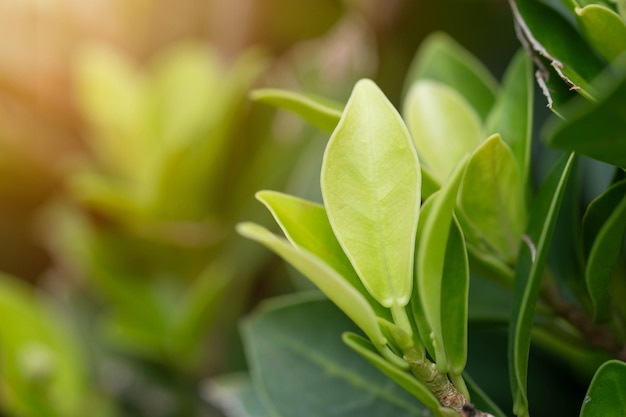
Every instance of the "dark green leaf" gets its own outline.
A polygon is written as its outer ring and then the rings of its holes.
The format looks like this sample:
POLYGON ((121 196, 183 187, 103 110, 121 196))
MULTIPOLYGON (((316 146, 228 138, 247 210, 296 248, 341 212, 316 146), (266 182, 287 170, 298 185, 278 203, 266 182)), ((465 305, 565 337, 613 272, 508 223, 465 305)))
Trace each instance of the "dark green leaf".
POLYGON ((548 144, 558 148, 576 152, 604 162, 626 168, 626 110, 626 63, 622 60, 616 70, 620 75, 615 77, 615 72, 611 73, 607 72, 594 83, 598 92, 596 104, 579 98, 561 109, 564 120, 554 118, 547 123, 543 135, 547 140, 548 144))
POLYGON ((543 185, 539 194, 534 202, 526 236, 529 241, 521 247, 516 273, 515 286, 513 296, 513 311, 509 334, 509 376, 514 402, 514 412, 518 417, 529 417, 527 394, 528 354, 530 347, 531 333, 533 326, 533 317, 538 298, 543 270, 547 259, 548 252, 560 205, 565 191, 567 180, 573 165, 574 155, 570 153, 569 157, 564 155, 556 164, 543 185))
POLYGON ((611 214, 622 200, 626 194, 626 180, 622 180, 612 185, 589 204, 583 218, 582 229, 583 253, 587 259, 592 249, 593 244, 597 237, 602 227, 611 214))
POLYGON ((229 374, 214 378, 207 382, 203 388, 203 393, 207 400, 219 408, 228 417, 276 417, 265 406, 253 385, 249 374, 229 374))
POLYGON ((621 253, 624 236, 626 229, 626 196, 623 182, 610 187, 609 191, 616 188, 622 193, 621 198, 605 221, 595 238, 590 252, 585 273, 586 282, 593 308, 593 317, 595 321, 606 321, 610 319, 612 310, 611 295, 611 282, 621 253))
POLYGON ((471 396, 472 402, 476 408, 482 411, 487 412, 491 414, 495 417, 506 417, 506 414, 499 408, 497 404, 490 399, 486 394, 473 380, 467 373, 464 373, 464 378, 471 396))
POLYGON ((626 409, 626 363, 615 360, 611 360, 602 365, 598 370, 593 379, 590 385, 586 396, 583 401, 580 417, 623 417, 626 409))
POLYGON ((415 417, 422 416, 426 408, 408 393, 342 343, 341 336, 344 331, 356 331, 354 326, 331 302, 312 295, 297 295, 283 299, 266 302, 256 314, 244 322, 242 329, 245 346, 254 382, 262 398, 267 399, 267 406, 279 416, 318 417, 415 417))

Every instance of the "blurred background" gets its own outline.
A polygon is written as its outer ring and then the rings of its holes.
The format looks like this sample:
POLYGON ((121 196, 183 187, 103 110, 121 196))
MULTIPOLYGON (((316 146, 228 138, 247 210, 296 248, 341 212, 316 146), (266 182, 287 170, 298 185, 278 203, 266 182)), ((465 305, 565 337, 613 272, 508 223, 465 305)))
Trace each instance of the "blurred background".
POLYGON ((236 330, 236 321, 264 297, 291 291, 302 284, 285 266, 266 251, 235 236, 233 226, 242 219, 272 224, 254 197, 255 190, 271 188, 318 200, 319 165, 326 137, 293 116, 250 101, 247 94, 257 87, 277 87, 313 93, 345 102, 356 79, 373 78, 393 102, 398 103, 405 74, 422 39, 434 31, 445 31, 484 62, 498 79, 518 46, 507 2, 495 0, 386 0, 181 0, 174 2, 151 0, 0 0, 0 316, 0 416, 207 416, 220 415, 202 397, 199 386, 207 377, 246 368, 236 330))

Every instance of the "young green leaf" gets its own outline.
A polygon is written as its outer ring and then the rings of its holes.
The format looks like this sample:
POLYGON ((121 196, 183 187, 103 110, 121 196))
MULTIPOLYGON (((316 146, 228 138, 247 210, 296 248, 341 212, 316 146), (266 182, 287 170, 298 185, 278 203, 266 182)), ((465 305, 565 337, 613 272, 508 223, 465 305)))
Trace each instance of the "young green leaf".
POLYGON ((257 199, 263 203, 270 211, 290 242, 295 246, 303 248, 319 258, 329 266, 334 269, 365 297, 379 317, 391 319, 388 309, 381 306, 369 293, 363 285, 332 231, 324 206, 284 194, 270 191, 263 191, 256 194, 257 199))
POLYGON ((594 4, 575 9, 576 19, 581 32, 586 39, 607 61, 611 62, 626 50, 626 24, 619 15, 609 8, 601 5, 594 4))
POLYGON ((342 276, 316 256, 301 248, 294 247, 286 240, 275 235, 261 226, 251 223, 245 223, 237 225, 237 231, 242 235, 266 246, 284 259, 300 272, 305 275, 363 331, 382 354, 388 359, 397 358, 396 365, 404 366, 403 362, 392 353, 387 346, 387 341, 380 329, 375 312, 365 298, 342 276))
POLYGON ((518 167, 514 156, 510 149, 502 140, 499 135, 495 134, 482 143, 474 152, 467 164, 459 193, 458 204, 465 218, 476 232, 478 239, 483 242, 506 263, 513 263, 517 256, 520 240, 526 224, 525 207, 518 167))
POLYGON ((626 363, 616 360, 610 360, 603 364, 597 371, 592 380, 582 405, 580 417, 623 417, 626 406, 626 363))
MULTIPOLYGON (((622 194, 622 198, 613 209, 596 236, 590 251, 585 274, 585 278, 593 309, 593 317, 595 321, 608 321, 611 317, 612 308, 611 297, 611 281, 621 253, 626 227, 626 195, 622 194)), ((625 187, 619 187, 622 191, 625 187)))
POLYGON ((412 288, 412 272, 416 229, 419 215, 421 178, 418 158, 409 134, 400 116, 384 95, 372 81, 362 79, 356 85, 340 121, 327 146, 322 167, 321 186, 328 217, 337 238, 367 289, 380 304, 396 311, 408 303, 412 288))
POLYGON ((493 76, 480 61, 445 33, 437 32, 430 35, 423 41, 406 77, 404 88, 405 98, 413 84, 419 80, 429 79, 446 85, 461 94, 479 115, 481 119, 485 120, 496 99, 497 83, 493 76))
POLYGON ((341 335, 346 331, 359 331, 331 302, 311 293, 293 295, 264 302, 258 311, 243 323, 242 336, 255 387, 273 415, 308 417, 389 417, 421 417, 427 409, 408 393, 350 349, 341 341, 341 335))
POLYGON ((298 115, 315 127, 332 134, 340 119, 342 111, 342 106, 338 103, 326 98, 310 95, 306 95, 278 89, 268 89, 257 89, 251 93, 252 99, 284 109, 288 110, 298 115))
POLYGON ((522 50, 516 54, 506 71, 501 90, 498 95, 497 100, 489 115, 486 125, 487 134, 499 133, 502 138, 511 148, 518 166, 523 190, 527 190, 530 177, 530 163, 531 155, 534 93, 532 70, 532 63, 526 52, 522 50))
POLYGON ((420 157, 420 161, 429 171, 432 176, 439 184, 443 184, 454 167, 462 156, 473 151, 484 139, 482 124, 478 115, 460 94, 446 85, 429 80, 423 80, 415 83, 411 88, 404 103, 404 116, 420 157))
MULTIPOLYGON (((442 305, 443 300, 442 296, 443 292, 444 272, 446 268, 446 255, 458 190, 460 185, 463 171, 468 158, 464 156, 440 191, 432 196, 433 201, 427 217, 423 217, 419 227, 417 239, 418 243, 415 268, 418 295, 420 304, 432 333, 421 337, 432 337, 432 343, 434 350, 434 358, 440 373, 448 373, 453 366, 457 372, 460 365, 465 363, 464 345, 456 346, 450 346, 450 352, 455 356, 448 358, 445 344, 447 340, 458 342, 465 338, 461 335, 453 333, 460 332, 464 334, 467 320, 467 293, 468 277, 463 275, 463 262, 457 262, 460 258, 456 258, 447 272, 453 272, 462 273, 455 277, 446 277, 446 284, 456 286, 459 291, 465 295, 465 300, 461 300, 455 295, 452 304, 442 305), (444 315, 445 309, 445 319, 454 321, 450 326, 443 323, 444 315), (452 363, 448 363, 448 359, 452 359, 452 363)), ((446 293, 450 295, 447 288, 446 293)))
POLYGON ((527 229, 528 244, 522 245, 518 261, 513 299, 513 311, 509 334, 509 376, 514 402, 514 413, 520 417, 529 417, 527 393, 528 356, 530 347, 531 333, 533 326, 533 317, 539 293, 541 279, 558 213, 565 190, 567 181, 574 161, 574 154, 570 154, 568 158, 566 154, 558 161, 546 180, 535 201, 527 229))

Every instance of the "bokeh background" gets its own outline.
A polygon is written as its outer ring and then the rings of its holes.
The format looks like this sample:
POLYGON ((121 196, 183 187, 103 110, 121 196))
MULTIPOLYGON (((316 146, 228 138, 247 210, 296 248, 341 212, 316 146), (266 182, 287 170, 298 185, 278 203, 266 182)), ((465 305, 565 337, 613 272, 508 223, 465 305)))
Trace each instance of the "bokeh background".
POLYGON ((319 161, 326 137, 293 116, 250 101, 248 92, 257 87, 279 87, 318 94, 345 102, 356 79, 373 78, 393 102, 398 103, 405 74, 421 41, 433 31, 445 31, 479 58, 499 78, 518 46, 508 5, 501 0, 183 0, 175 1, 141 0, 0 0, 0 317, 0 416, 211 416, 220 414, 202 397, 201 383, 212 376, 246 368, 235 324, 262 299, 303 285, 288 268, 264 251, 235 236, 233 226, 242 219, 271 223, 254 199, 254 191, 267 187, 318 200, 319 161))

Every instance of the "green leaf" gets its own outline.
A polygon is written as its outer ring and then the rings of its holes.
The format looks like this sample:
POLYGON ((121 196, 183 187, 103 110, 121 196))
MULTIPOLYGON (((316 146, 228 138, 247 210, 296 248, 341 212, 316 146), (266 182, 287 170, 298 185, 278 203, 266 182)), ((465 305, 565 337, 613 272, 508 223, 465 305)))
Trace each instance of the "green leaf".
POLYGON ((356 331, 354 325, 331 303, 311 294, 290 296, 264 303, 259 311, 243 323, 242 332, 248 360, 255 385, 273 415, 308 417, 384 417, 388 416, 405 417, 423 416, 425 408, 408 393, 342 343, 341 336, 345 331, 356 331))
POLYGON ((252 92, 251 96, 254 100, 272 105, 276 107, 288 110, 298 115, 312 125, 331 134, 341 118, 342 110, 342 105, 326 98, 309 95, 305 95, 278 89, 259 89, 252 92))
MULTIPOLYGON (((365 298, 342 276, 316 256, 303 249, 292 246, 288 241, 273 234, 261 226, 250 223, 244 223, 237 226, 237 231, 242 235, 266 246, 284 259, 300 272, 305 275, 363 331, 385 357, 392 360, 397 357, 390 352, 387 346, 387 341, 380 330, 375 312, 365 298)), ((399 360, 395 362, 399 366, 403 366, 403 361, 399 360)))
POLYGON ((379 355, 369 341, 353 333, 343 333, 343 342, 373 365, 420 401, 424 405, 430 409, 437 416, 444 416, 444 412, 441 408, 438 400, 426 386, 409 373, 392 366, 379 355))
POLYGON ((468 283, 466 258, 464 263, 461 254, 447 256, 447 250, 453 248, 457 250, 465 249, 462 244, 452 241, 449 248, 450 234, 454 240, 458 235, 451 231, 456 199, 467 157, 461 160, 440 191, 432 196, 433 202, 428 212, 424 214, 418 230, 415 272, 419 302, 432 333, 428 335, 419 334, 423 339, 431 336, 434 349, 434 358, 440 373, 447 373, 452 370, 459 375, 465 363, 465 339, 467 319, 467 299, 468 283), (447 286, 452 286, 461 294, 451 295, 452 288, 443 288, 444 278, 447 286), (456 344, 451 346, 445 346, 448 340, 456 344), (453 296, 452 300, 443 299, 444 294, 449 297, 453 296), (448 358, 448 347, 452 356, 448 358), (446 261, 451 261, 451 265, 446 265, 446 261), (451 321, 444 324, 443 319, 451 321))
POLYGON ((626 363, 616 360, 610 360, 603 364, 597 371, 592 380, 581 408, 580 417, 623 417, 626 406, 626 363))
POLYGON ((626 115, 623 111, 626 105, 626 61, 621 61, 616 65, 618 74, 605 72, 594 84, 597 91, 597 103, 592 103, 582 99, 574 100, 562 109, 562 115, 565 120, 554 118, 546 124, 543 134, 549 145, 581 154, 626 169, 626 115))
POLYGON ((209 402, 216 406, 228 417, 268 417, 273 416, 265 406, 252 383, 250 375, 238 373, 219 376, 208 381, 202 388, 203 396, 207 398, 209 402))
MULTIPOLYGON (((549 87, 555 87, 560 90, 569 90, 574 87, 578 92, 589 99, 594 93, 589 84, 598 74, 602 69, 604 65, 568 20, 551 7, 539 1, 531 0, 517 0, 511 2, 516 24, 527 45, 531 49, 531 53, 537 56, 537 63, 541 59, 543 63, 538 74, 545 81, 559 77, 563 80, 560 85, 551 83, 549 87)), ((550 94, 554 97, 555 93, 544 90, 544 94, 550 94)), ((548 105, 551 106, 552 99, 548 97, 548 105)))
POLYGON ((582 34, 586 39, 607 61, 611 62, 626 50, 626 24, 619 15, 609 8, 601 5, 594 4, 575 9, 576 19, 582 34))
POLYGON ((441 32, 437 32, 428 36, 422 43, 408 73, 405 83, 404 92, 405 97, 413 84, 419 80, 428 79, 444 84, 461 94, 480 116, 484 120, 487 116, 495 101, 497 88, 497 83, 493 76, 480 61, 446 34, 441 32))
POLYGON ((521 237, 526 224, 525 214, 525 207, 519 171, 515 157, 509 148, 497 134, 490 137, 477 148, 467 164, 459 194, 458 204, 463 214, 463 219, 468 221, 476 233, 479 242, 484 244, 501 259, 507 263, 514 263, 518 252, 521 237))
POLYGON ((574 159, 574 154, 570 154, 568 158, 565 154, 557 163, 544 183, 534 203, 527 229, 526 236, 529 242, 521 246, 520 255, 518 260, 513 298, 513 311, 509 334, 509 375, 512 393, 514 400, 514 412, 517 416, 525 417, 529 415, 528 409, 527 388, 528 356, 533 325, 533 317, 539 294, 541 279, 546 260, 560 205, 565 191, 567 180, 571 171, 574 159))
POLYGON ((588 258, 594 243, 599 233, 606 221, 610 216, 626 194, 626 180, 622 180, 613 184, 589 204, 584 214, 582 224, 582 233, 583 253, 586 259, 588 258))
POLYGON ((491 398, 489 398, 486 394, 466 372, 463 376, 467 386, 467 387, 471 395, 472 402, 476 408, 482 411, 487 412, 491 414, 495 417, 506 417, 506 415, 491 398))
POLYGON ((443 84, 428 80, 423 80, 415 83, 411 88, 404 103, 404 116, 416 146, 421 162, 429 171, 432 176, 439 184, 443 184, 454 167, 462 156, 473 151, 484 139, 482 124, 478 115, 458 92, 443 84))
POLYGON ((0 384, 2 388, 2 412, 11 415, 30 417, 79 417, 86 412, 85 404, 89 402, 85 364, 77 342, 50 304, 50 300, 37 295, 35 291, 22 281, 0 274, 0 315, 4 321, 0 329, 0 384))
POLYGON ((521 176, 523 190, 527 190, 530 177, 530 171, 532 136, 534 96, 532 69, 532 62, 525 51, 519 51, 515 56, 506 71, 501 90, 498 95, 496 103, 492 109, 486 122, 488 134, 499 133, 502 138, 511 148, 521 176))
POLYGON ((408 304, 412 288, 412 272, 415 242, 414 238, 419 215, 421 178, 418 158, 409 134, 400 116, 377 86, 371 80, 361 80, 356 85, 340 121, 327 146, 322 166, 321 185, 324 201, 330 222, 337 238, 368 291, 382 306, 397 308, 408 304))
POLYGON ((263 191, 256 194, 258 200, 262 202, 270 211, 290 242, 294 245, 310 252, 335 270, 363 295, 379 317, 390 319, 389 310, 381 306, 367 291, 333 233, 324 206, 281 193, 269 191, 263 191))
POLYGON ((626 194, 625 181, 614 185, 608 190, 618 189, 621 194, 621 198, 605 221, 595 238, 589 254, 585 275, 587 287, 592 303, 594 321, 601 322, 608 321, 611 317, 612 308, 611 295, 611 283, 622 249, 626 224, 626 194))

